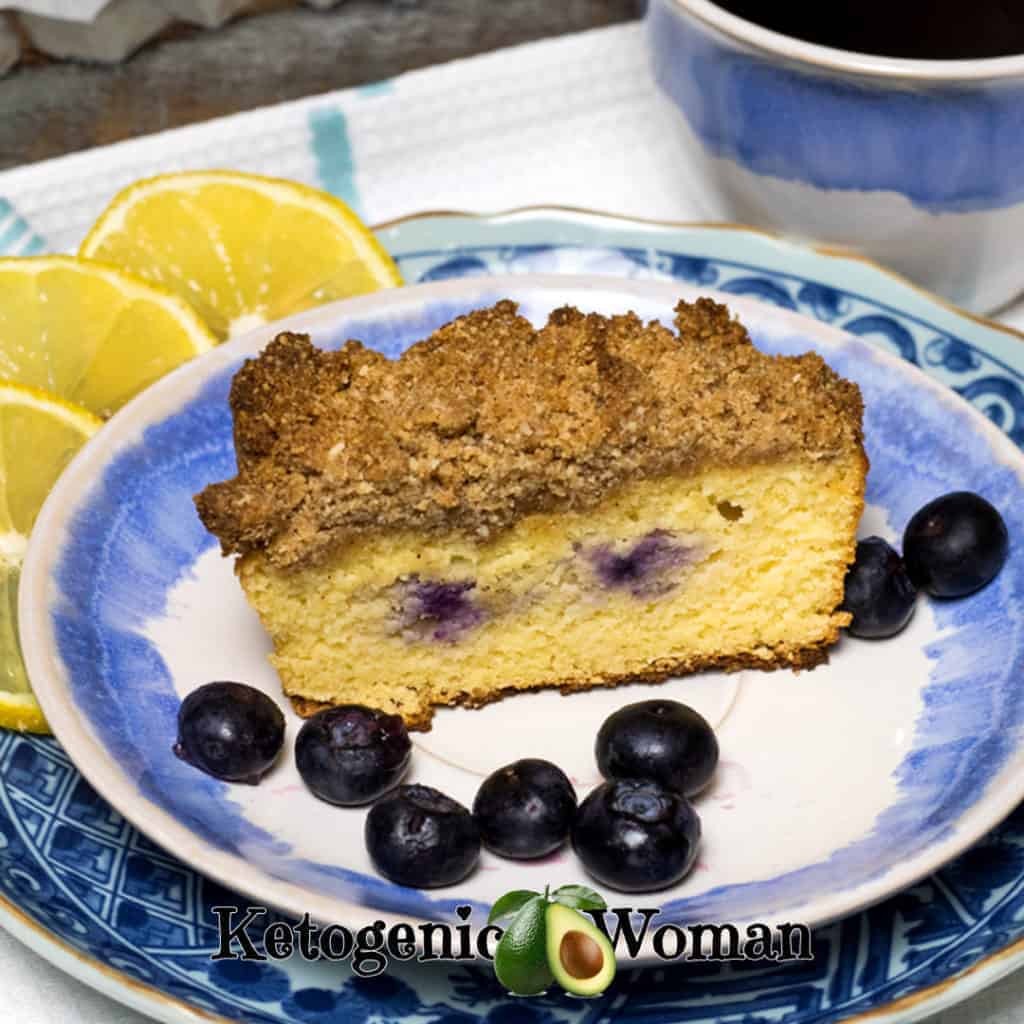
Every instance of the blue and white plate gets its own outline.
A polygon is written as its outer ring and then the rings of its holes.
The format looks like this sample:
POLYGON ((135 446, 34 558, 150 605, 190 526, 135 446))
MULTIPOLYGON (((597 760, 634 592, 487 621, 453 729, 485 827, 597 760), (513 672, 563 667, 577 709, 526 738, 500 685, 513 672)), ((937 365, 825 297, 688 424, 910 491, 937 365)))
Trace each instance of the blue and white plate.
MULTIPOLYGON (((441 917, 465 899, 484 908, 505 889, 582 879, 572 858, 519 868, 492 859, 457 892, 418 894, 374 879, 360 847, 361 813, 316 805, 296 782, 288 756, 258 790, 224 786, 195 773, 169 755, 178 696, 209 678, 236 676, 280 692, 263 659, 267 645, 224 563, 191 514, 191 493, 232 469, 226 387, 239 360, 268 340, 265 331, 225 346, 168 378, 119 415, 73 464, 40 519, 22 582, 23 639, 34 681, 60 738, 94 786, 165 848, 262 901, 342 922, 441 917)), ((922 991, 971 968, 953 992, 964 993, 1013 963, 1024 864, 1012 819, 943 872, 871 909, 818 931, 815 963, 766 971, 695 965, 628 975, 600 1003, 502 1001, 485 965, 434 970, 407 967, 371 983, 324 965, 214 963, 211 906, 226 901, 224 891, 161 852, 109 808, 52 742, 5 736, 0 787, 0 881, 20 933, 59 958, 92 957, 74 970, 93 981, 111 968, 143 983, 144 989, 103 974, 103 989, 172 1020, 190 1019, 186 1004, 246 1021, 350 1021, 371 1017, 461 1021, 644 1019, 829 1021, 888 1006, 881 1019, 909 1020, 936 1007, 922 991)), ((709 676, 666 684, 717 722, 726 759, 718 783, 700 804, 707 838, 700 870, 662 901, 667 917, 823 921, 894 892, 938 866, 1009 813, 1021 795, 1019 594, 1024 568, 1015 554, 995 585, 963 603, 922 606, 909 632, 887 644, 842 643, 830 666, 802 674, 709 676)), ((865 390, 871 471, 865 529, 895 535, 918 504, 943 491, 967 486, 989 495, 1007 514, 1012 536, 1022 536, 1020 457, 1013 443, 1021 401, 1015 337, 960 315, 865 263, 820 255, 741 230, 634 225, 580 214, 527 213, 489 220, 450 217, 413 220, 381 231, 409 279, 430 284, 295 318, 324 345, 356 335, 392 354, 460 310, 509 293, 536 319, 558 303, 666 317, 675 298, 720 289, 767 350, 817 349, 865 390), (441 279, 501 272, 607 275, 582 279, 535 277, 473 282, 441 279), (933 380, 937 377, 989 413, 980 417, 933 380), (922 365, 932 381, 893 356, 922 365)), ((418 743, 415 775, 469 801, 481 774, 525 753, 553 756, 585 786, 594 778, 589 742, 607 710, 652 689, 639 687, 563 697, 537 693, 477 711, 447 711, 418 743)))

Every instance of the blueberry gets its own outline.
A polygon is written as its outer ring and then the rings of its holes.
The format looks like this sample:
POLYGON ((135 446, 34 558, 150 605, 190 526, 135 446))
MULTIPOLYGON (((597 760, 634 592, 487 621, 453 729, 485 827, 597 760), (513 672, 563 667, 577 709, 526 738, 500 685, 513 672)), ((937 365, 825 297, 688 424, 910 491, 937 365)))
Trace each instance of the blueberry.
POLYGON ((628 590, 634 597, 647 598, 662 596, 673 588, 673 573, 692 564, 698 556, 694 547, 677 541, 671 531, 658 529, 649 532, 621 551, 616 552, 611 544, 605 543, 583 550, 602 586, 614 590, 628 590))
POLYGON ((588 872, 598 881, 618 891, 640 892, 664 889, 681 880, 695 863, 701 832, 699 816, 686 798, 651 781, 620 780, 601 784, 581 803, 571 834, 572 847, 588 872))
POLYGON ((852 621, 847 628, 850 634, 857 637, 878 639, 893 636, 904 628, 912 617, 916 606, 917 590, 908 573, 903 559, 883 538, 870 537, 857 542, 855 561, 846 574, 844 599, 840 609, 852 613, 852 621))
POLYGON ((1006 525, 1000 513, 985 499, 971 492, 954 492, 940 497, 923 506, 911 519, 905 531, 903 541, 904 557, 910 577, 918 587, 937 597, 959 597, 967 595, 988 584, 999 572, 1007 558, 1009 542, 1006 525))
POLYGON ((422 580, 415 573, 399 585, 399 628, 408 639, 430 640, 447 643, 455 643, 486 620, 487 614, 474 597, 476 583, 472 580, 452 581, 422 580))
POLYGON ((321 710, 304 723, 297 736, 295 747, 296 763, 300 776, 315 796, 332 804, 351 806, 369 803, 398 783, 408 767, 411 754, 411 743, 402 718, 358 705, 342 705, 321 710))
POLYGON ((381 875, 398 884, 419 888, 430 888, 455 884, 467 876, 476 865, 480 851, 480 834, 472 816, 465 807, 433 788, 421 785, 403 785, 383 797, 371 808, 365 822, 365 843, 372 862, 381 875))
POLYGON ((284 715, 275 703, 264 693, 248 685, 236 682, 219 681, 203 685, 186 697, 179 708, 177 741, 173 749, 178 757, 214 777, 228 781, 256 784, 272 766, 283 744, 285 725, 284 715))
POLYGON ((715 771, 719 755, 718 742, 710 725, 697 711, 677 701, 656 699, 625 706, 608 717, 598 733, 595 750, 599 770, 606 779, 652 780, 685 796, 692 796, 706 786, 715 771))
POLYGON ((484 845, 501 856, 521 859, 539 857, 551 853, 567 840, 577 805, 575 792, 567 776, 555 764, 539 759, 523 759, 494 772, 481 785, 474 800, 473 811, 484 845))

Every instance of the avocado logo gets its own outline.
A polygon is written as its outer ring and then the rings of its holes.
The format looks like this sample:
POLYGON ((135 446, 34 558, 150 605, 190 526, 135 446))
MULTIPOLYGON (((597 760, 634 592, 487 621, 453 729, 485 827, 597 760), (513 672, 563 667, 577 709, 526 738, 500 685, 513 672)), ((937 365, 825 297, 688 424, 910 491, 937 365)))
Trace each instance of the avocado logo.
POLYGON ((598 893, 584 886, 568 885, 551 892, 548 887, 543 894, 529 890, 518 890, 507 893, 494 903, 488 918, 489 925, 510 917, 495 952, 494 965, 497 978, 511 994, 523 996, 543 994, 555 981, 567 992, 580 996, 596 996, 608 988, 616 974, 615 952, 609 940, 581 910, 605 910, 607 905, 598 893))

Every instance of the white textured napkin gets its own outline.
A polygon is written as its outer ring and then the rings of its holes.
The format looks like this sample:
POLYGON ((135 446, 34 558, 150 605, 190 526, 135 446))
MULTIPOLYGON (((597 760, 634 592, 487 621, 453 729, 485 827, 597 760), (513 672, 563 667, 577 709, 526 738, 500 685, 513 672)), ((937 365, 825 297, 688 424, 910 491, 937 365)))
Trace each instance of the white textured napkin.
POLYGON ((110 0, 9 0, 0 4, 0 10, 13 10, 82 23, 91 22, 110 0))
MULTIPOLYGON (((115 0, 0 0, 0 11, 9 10, 80 23, 91 23, 100 12, 115 0)), ((142 5, 154 4, 185 20, 195 19, 205 23, 213 19, 225 17, 255 5, 256 0, 132 0, 142 5)), ((323 8, 337 5, 342 0, 304 0, 308 6, 323 8)))
MULTIPOLYGON (((8 11, 35 48, 55 58, 71 58, 94 62, 115 63, 123 60, 174 22, 181 21, 210 28, 216 27, 257 4, 257 0, 0 0, 0 13, 8 11)), ((19 38, 11 26, 5 25, 0 15, 0 76, 13 65, 19 57, 19 38)), ((307 5, 320 9, 336 6, 342 0, 300 0, 307 5)))
MULTIPOLYGON (((404 75, 394 81, 252 112, 203 125, 172 131, 0 174, 0 254, 73 248, 116 190, 141 176, 184 168, 229 167, 287 177, 325 187, 346 199, 371 223, 426 209, 493 211, 533 204, 575 205, 646 217, 679 220, 713 220, 718 212, 703 196, 674 130, 674 114, 658 103, 646 63, 640 27, 631 25, 566 37, 404 75)), ((68 979, 0 931, 0 1020, 31 1024, 137 1024, 143 1019, 68 979)), ((1018 1024, 1024 1017, 1024 972, 958 1008, 934 1017, 934 1024, 1018 1024)), ((1024 326, 1024 312, 1013 317, 1024 326)))

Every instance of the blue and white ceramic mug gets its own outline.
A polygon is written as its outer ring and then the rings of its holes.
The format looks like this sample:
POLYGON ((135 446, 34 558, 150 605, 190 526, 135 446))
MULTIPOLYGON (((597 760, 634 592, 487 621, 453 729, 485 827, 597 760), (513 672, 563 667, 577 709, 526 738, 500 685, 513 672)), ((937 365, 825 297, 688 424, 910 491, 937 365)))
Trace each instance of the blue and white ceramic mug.
POLYGON ((980 60, 909 60, 871 56, 815 45, 759 27, 706 0, 649 0, 646 29, 657 83, 683 116, 678 120, 721 214, 731 220, 854 248, 964 306, 980 312, 994 310, 1024 292, 1024 55, 980 60))

